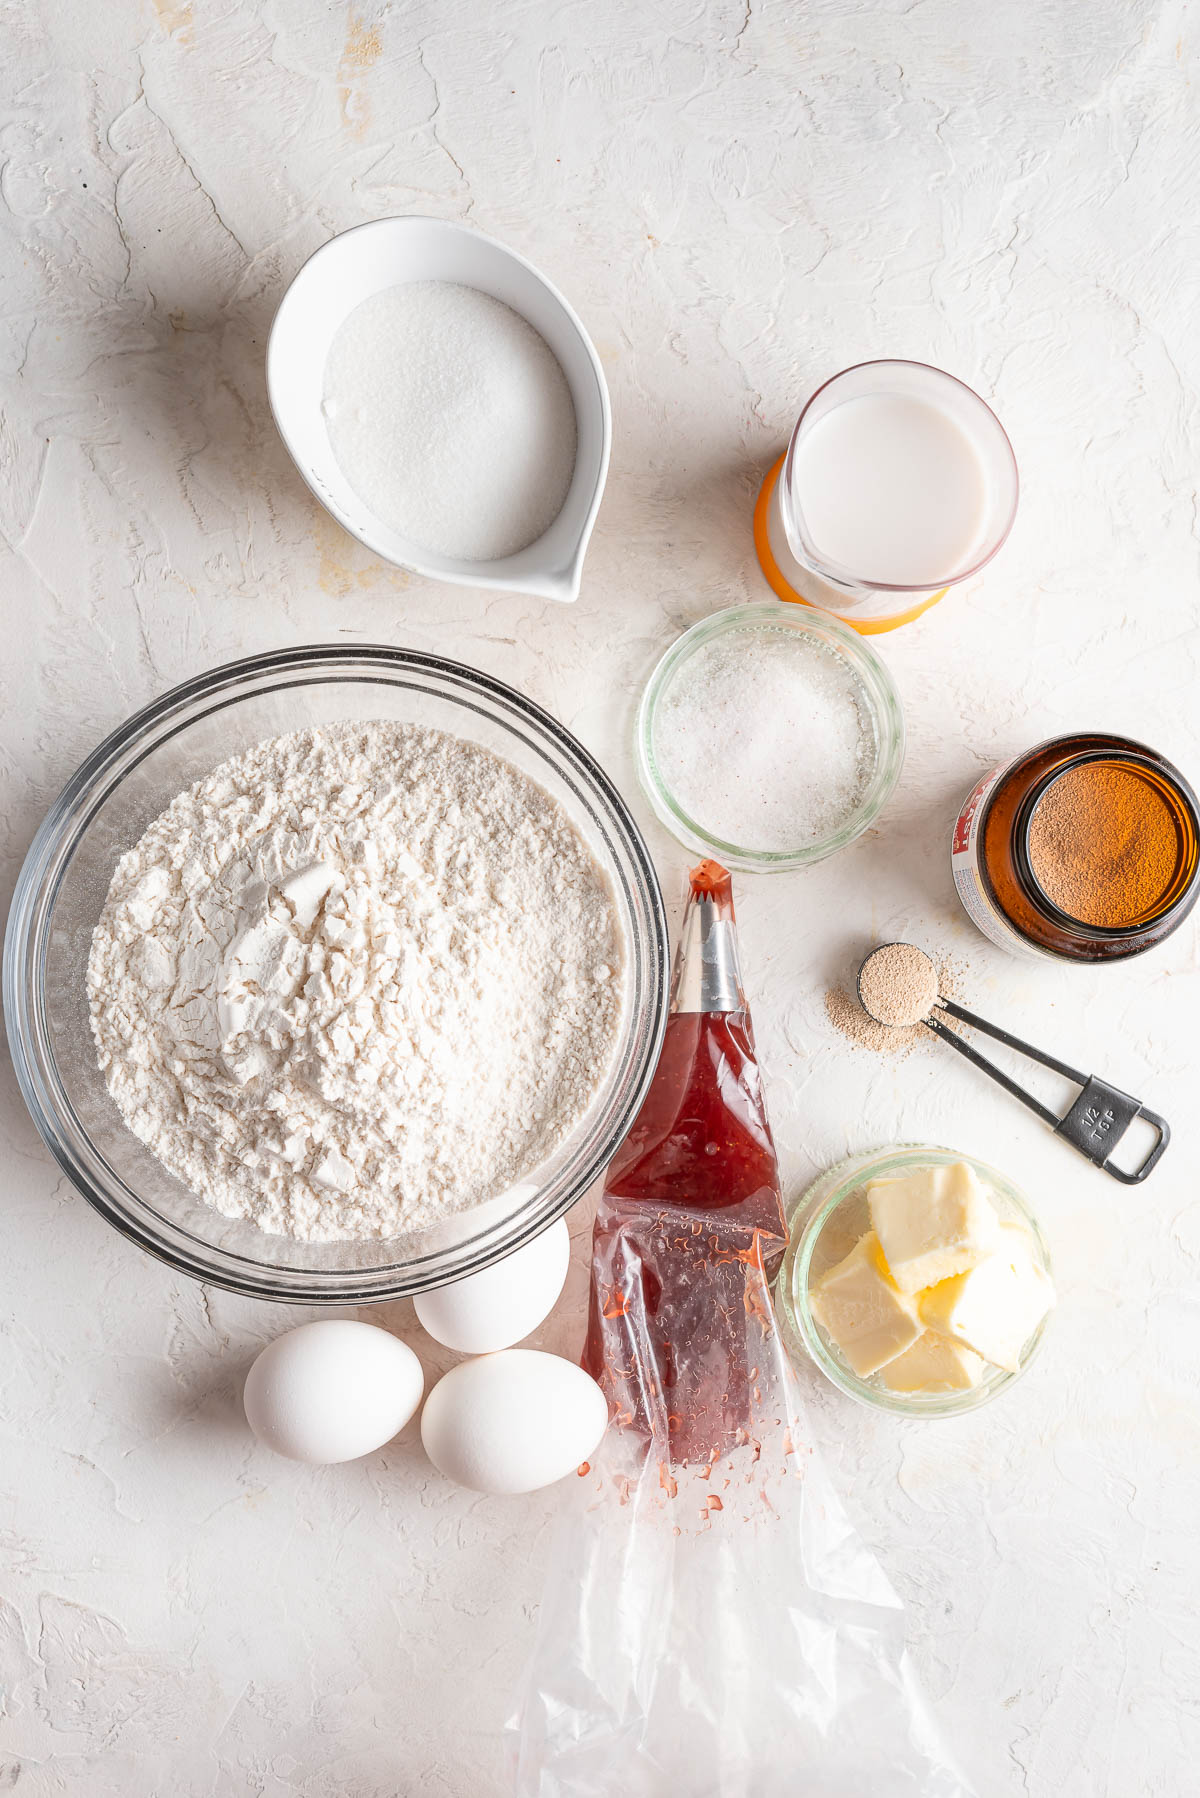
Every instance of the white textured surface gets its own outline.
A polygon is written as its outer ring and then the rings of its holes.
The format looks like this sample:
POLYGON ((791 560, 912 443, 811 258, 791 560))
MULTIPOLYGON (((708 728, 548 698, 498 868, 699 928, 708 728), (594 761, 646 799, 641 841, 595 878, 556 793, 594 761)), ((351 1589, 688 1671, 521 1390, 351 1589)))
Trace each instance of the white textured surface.
MULTIPOLYGON (((860 1525, 909 1603, 917 1656, 984 1791, 1047 1798, 1180 1798, 1196 1785, 1200 1476, 1200 1232, 1194 1066, 1200 985, 1193 928, 1145 961, 1102 974, 1015 963, 977 938, 954 907, 944 843, 955 801, 990 761, 1060 729, 1097 724, 1143 734, 1196 775, 1198 346, 1196 18, 1180 0, 933 0, 907 7, 812 4, 375 4, 18 0, 5 24, 0 351, 4 634, 0 681, 6 879, 58 785, 105 730, 180 678, 240 652, 338 636, 443 649, 515 682, 566 720, 606 762, 646 823, 670 891, 684 863, 634 791, 628 733, 641 680, 675 632, 722 604, 764 593, 749 547, 751 495, 811 382, 871 353, 926 357, 977 383, 1012 430, 1025 484, 1015 536, 985 578, 882 646, 907 703, 912 744, 902 784, 875 837, 809 874, 739 883, 743 948, 789 1188, 848 1149, 898 1137, 940 1139, 1000 1162, 1035 1195, 1056 1254, 1063 1304, 1044 1359, 1008 1400, 958 1425, 902 1426, 815 1392, 813 1426, 860 1525), (342 226, 405 209, 467 219, 511 242, 558 280, 597 337, 614 396, 614 467, 576 608, 431 586, 379 566, 314 507, 272 433, 261 364, 272 305, 304 255, 342 226), (820 992, 857 945, 906 934, 967 961, 977 1004, 1141 1094, 1174 1120, 1178 1137, 1158 1175, 1134 1194, 1097 1175, 943 1053, 885 1065, 831 1037, 820 992)), ((238 1414, 238 1386, 256 1349, 296 1315, 201 1291, 132 1251, 57 1179, 6 1078, 4 1237, 0 1788, 142 1798, 156 1793, 472 1797, 503 1790, 497 1731, 531 1629, 553 1496, 488 1501, 433 1477, 414 1437, 357 1466, 305 1470, 254 1446, 238 1414)), ((579 1341, 584 1214, 576 1213, 577 1265, 543 1343, 572 1352, 579 1341)), ((371 1315, 413 1334, 408 1305, 371 1315)))

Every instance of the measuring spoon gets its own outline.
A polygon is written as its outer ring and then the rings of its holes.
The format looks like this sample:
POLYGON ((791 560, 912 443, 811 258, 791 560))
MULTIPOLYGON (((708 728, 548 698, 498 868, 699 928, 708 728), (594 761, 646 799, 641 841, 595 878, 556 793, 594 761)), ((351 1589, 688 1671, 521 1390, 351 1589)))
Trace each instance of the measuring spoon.
MULTIPOLYGON (((931 1002, 930 1011, 920 1017, 903 1019, 906 1024, 921 1023, 1033 1111, 1088 1160, 1122 1183, 1135 1184, 1144 1180, 1160 1160, 1171 1138, 1167 1121, 1134 1098, 1094 1076, 1086 1075, 940 995, 931 1002), (1061 1117, 974 1048, 962 1035, 931 1014, 936 1010, 973 1027, 1080 1086, 1081 1093, 1061 1117), (1158 1133, 1155 1144, 1138 1168, 1129 1172, 1112 1164, 1110 1157, 1132 1123, 1140 1116, 1158 1133)), ((931 958, 912 944, 885 944, 872 951, 860 966, 857 983, 859 1002, 870 1017, 888 1027, 897 1027, 898 1020, 880 1017, 863 996, 863 976, 872 960, 890 948, 902 947, 928 964, 929 990, 937 992, 937 970, 931 958)))

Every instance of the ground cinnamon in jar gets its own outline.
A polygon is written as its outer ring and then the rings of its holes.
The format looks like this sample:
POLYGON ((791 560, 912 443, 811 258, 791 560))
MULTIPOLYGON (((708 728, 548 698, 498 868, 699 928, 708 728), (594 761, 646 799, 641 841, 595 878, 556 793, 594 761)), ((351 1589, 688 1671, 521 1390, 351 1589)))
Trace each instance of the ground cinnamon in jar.
POLYGON ((1200 801, 1180 771, 1155 750, 1132 739, 1092 731, 1049 739, 984 773, 962 803, 952 834, 951 865, 956 890, 966 911, 985 936, 1002 948, 1072 962, 1100 963, 1123 959, 1155 947, 1179 927, 1200 899, 1200 801))
POLYGON ((1094 759, 1068 768, 1049 785, 1037 804, 1029 824, 1028 849, 1031 871, 1048 899, 1066 916, 1085 924, 1110 929, 1125 928, 1154 913, 1176 874, 1180 851, 1179 831, 1172 810, 1156 786, 1130 765, 1094 759))

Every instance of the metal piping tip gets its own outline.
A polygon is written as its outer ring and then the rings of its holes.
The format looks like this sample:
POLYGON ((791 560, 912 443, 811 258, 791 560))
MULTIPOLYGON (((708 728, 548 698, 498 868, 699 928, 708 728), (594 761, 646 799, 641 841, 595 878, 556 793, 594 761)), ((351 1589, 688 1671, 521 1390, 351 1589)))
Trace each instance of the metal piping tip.
POLYGON ((706 863, 692 873, 690 897, 675 958, 670 1004, 671 1012, 733 1012, 745 1010, 731 888, 728 875, 714 864, 706 863), (718 882, 707 878, 710 870, 723 877, 718 882))

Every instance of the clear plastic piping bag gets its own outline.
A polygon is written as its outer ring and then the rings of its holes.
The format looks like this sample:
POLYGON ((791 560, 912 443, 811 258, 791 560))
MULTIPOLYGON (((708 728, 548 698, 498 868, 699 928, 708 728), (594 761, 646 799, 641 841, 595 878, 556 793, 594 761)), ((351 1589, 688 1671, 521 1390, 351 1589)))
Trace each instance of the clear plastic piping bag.
POLYGON ((610 1397, 611 1425, 592 1462, 565 1489, 532 1657, 509 1729, 519 1798, 975 1798, 942 1745, 904 1653, 904 1614, 882 1571, 857 1538, 810 1445, 800 1392, 779 1338, 768 1292, 785 1244, 777 1167, 740 979, 730 877, 713 862, 695 869, 673 976, 672 1009, 659 1070, 638 1118, 610 1168, 594 1227, 592 1285, 585 1363, 610 1397))

